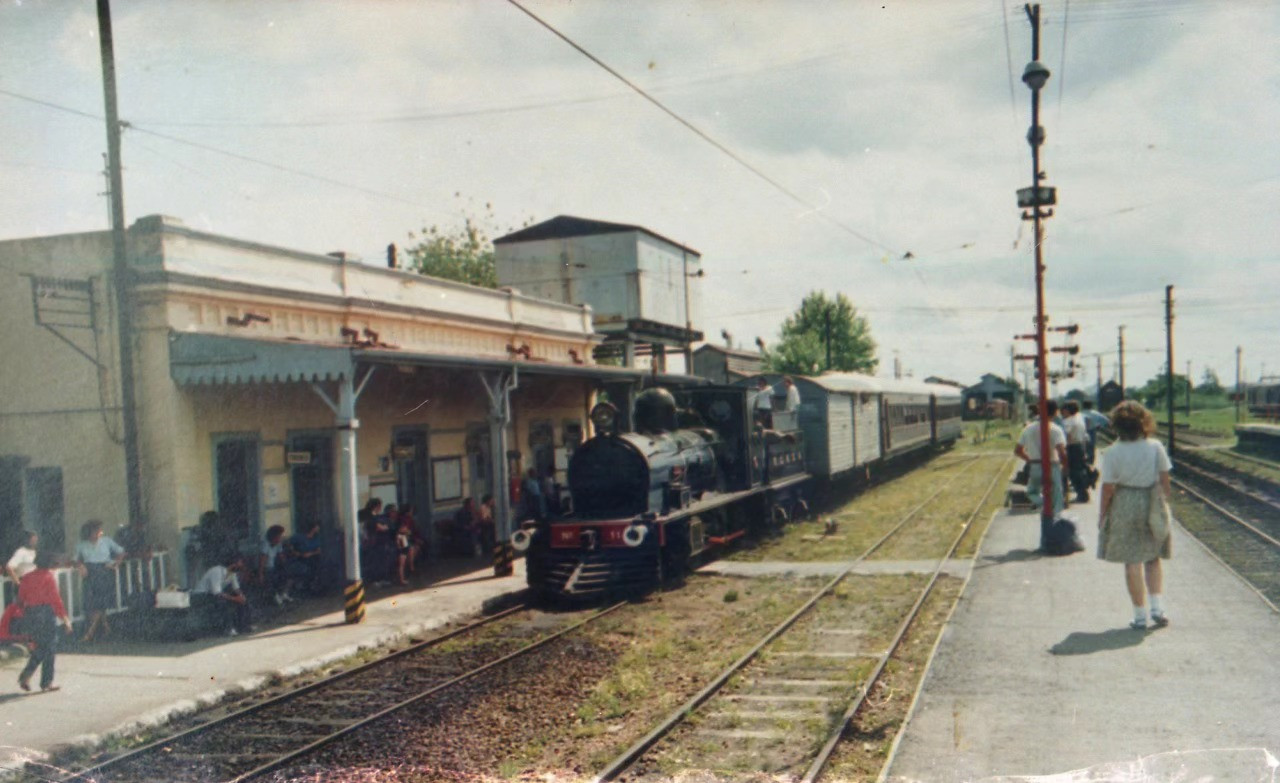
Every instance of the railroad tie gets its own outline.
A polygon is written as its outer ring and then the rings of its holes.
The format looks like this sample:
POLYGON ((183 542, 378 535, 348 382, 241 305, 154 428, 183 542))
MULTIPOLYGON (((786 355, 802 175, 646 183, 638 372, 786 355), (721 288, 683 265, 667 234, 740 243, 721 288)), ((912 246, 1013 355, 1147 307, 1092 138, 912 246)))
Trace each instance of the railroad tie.
POLYGON ((732 694, 724 696, 725 700, 734 701, 769 703, 794 703, 801 702, 810 703, 817 702, 826 703, 836 701, 835 697, 816 695, 768 695, 746 694, 732 694))
POLYGON ((737 740, 748 739, 781 740, 793 737, 792 733, 779 730, 754 730, 732 729, 716 729, 698 728, 694 733, 700 736, 737 740))
POLYGON ((752 710, 725 710, 708 713, 705 717, 709 720, 717 719, 726 720, 802 720, 815 719, 826 720, 828 716, 827 712, 791 710, 778 709, 766 711, 752 710))

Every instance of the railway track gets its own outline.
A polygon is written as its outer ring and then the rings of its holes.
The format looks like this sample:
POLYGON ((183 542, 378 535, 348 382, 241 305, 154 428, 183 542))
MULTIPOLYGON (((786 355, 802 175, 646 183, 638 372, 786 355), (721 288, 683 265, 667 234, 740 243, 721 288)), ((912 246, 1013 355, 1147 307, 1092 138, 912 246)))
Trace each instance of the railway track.
POLYGON ((973 522, 1007 471, 997 471, 983 495, 929 575, 918 588, 886 646, 869 650, 865 633, 866 605, 840 600, 838 589, 855 567, 880 550, 979 460, 972 460, 916 506, 737 660, 599 772, 596 781, 668 779, 672 763, 688 769, 722 770, 731 775, 759 769, 762 754, 780 760, 778 767, 803 771, 802 781, 817 780, 845 733, 867 701, 973 522))
POLYGON ((456 686, 553 643, 626 605, 619 603, 579 619, 580 613, 561 616, 544 614, 522 605, 354 668, 285 693, 132 750, 67 777, 63 781, 157 783, 251 780, 286 766, 370 724, 406 708, 440 696, 456 686), (470 647, 456 644, 483 631, 493 635, 470 647), (443 649, 446 642, 454 642, 453 649, 443 649))
POLYGON ((1206 511, 1201 514, 1185 510, 1179 514, 1180 521, 1206 548, 1209 552, 1264 598, 1275 610, 1280 611, 1280 510, 1276 485, 1251 477, 1242 482, 1239 473, 1207 460, 1197 459, 1191 455, 1179 454, 1180 477, 1173 480, 1174 486, 1206 511))

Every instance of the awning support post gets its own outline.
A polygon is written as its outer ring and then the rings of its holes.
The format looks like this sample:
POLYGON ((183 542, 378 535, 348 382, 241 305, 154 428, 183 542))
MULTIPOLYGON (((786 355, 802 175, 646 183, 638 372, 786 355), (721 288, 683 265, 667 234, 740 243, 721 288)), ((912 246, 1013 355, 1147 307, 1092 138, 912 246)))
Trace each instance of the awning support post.
POLYGON ((356 415, 356 402, 375 369, 370 367, 357 388, 353 379, 354 372, 344 373, 338 381, 338 399, 336 405, 323 389, 313 383, 312 388, 334 412, 336 417, 335 426, 337 432, 339 509, 338 513, 343 532, 344 548, 344 573, 346 581, 344 596, 346 623, 358 623, 364 619, 364 594, 360 564, 360 538, 358 524, 357 443, 356 433, 360 423, 356 415))
POLYGON ((518 387, 518 367, 513 367, 510 373, 502 372, 490 374, 481 373, 480 378, 487 392, 490 403, 489 421, 491 474, 494 478, 495 518, 495 531, 494 576, 507 576, 513 572, 513 553, 510 540, 513 531, 510 498, 510 480, 507 458, 507 428, 511 421, 510 392, 518 387))

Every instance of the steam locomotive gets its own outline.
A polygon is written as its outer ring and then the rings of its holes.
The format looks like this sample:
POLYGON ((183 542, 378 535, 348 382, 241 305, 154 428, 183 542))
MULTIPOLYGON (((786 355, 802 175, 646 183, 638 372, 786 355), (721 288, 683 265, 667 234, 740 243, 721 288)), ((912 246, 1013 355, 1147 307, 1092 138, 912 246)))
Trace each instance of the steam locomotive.
MULTIPOLYGON (((668 579, 683 576, 692 558, 748 534, 776 528, 807 509, 805 495, 815 483, 841 482, 864 474, 873 466, 924 449, 951 446, 960 435, 960 390, 910 381, 888 381, 850 373, 835 373, 813 378, 794 377, 801 399, 799 410, 774 410, 767 421, 755 417, 755 377, 734 386, 655 387, 641 392, 634 401, 632 432, 620 431, 620 411, 609 402, 597 404, 589 414, 596 434, 573 453, 567 471, 573 514, 524 526, 512 535, 513 548, 526 554, 529 587, 545 597, 586 597, 641 593, 668 579)), ((773 390, 781 377, 764 376, 773 390)))

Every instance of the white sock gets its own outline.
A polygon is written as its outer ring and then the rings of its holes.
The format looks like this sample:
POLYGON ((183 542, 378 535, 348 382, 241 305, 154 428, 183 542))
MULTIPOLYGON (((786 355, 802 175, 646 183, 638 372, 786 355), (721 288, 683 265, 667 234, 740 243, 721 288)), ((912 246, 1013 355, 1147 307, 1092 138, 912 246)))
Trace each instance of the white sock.
POLYGON ((1147 619, 1147 612, 1145 606, 1134 607, 1134 617, 1135 621, 1140 621, 1145 622, 1147 619))
POLYGON ((1149 596, 1151 610, 1153 614, 1163 614, 1162 594, 1156 594, 1152 593, 1149 596))

